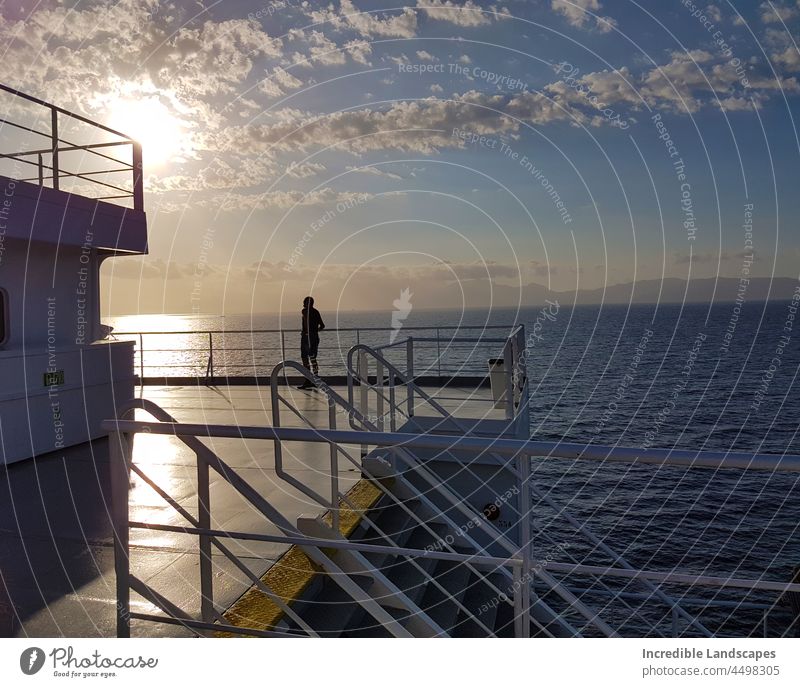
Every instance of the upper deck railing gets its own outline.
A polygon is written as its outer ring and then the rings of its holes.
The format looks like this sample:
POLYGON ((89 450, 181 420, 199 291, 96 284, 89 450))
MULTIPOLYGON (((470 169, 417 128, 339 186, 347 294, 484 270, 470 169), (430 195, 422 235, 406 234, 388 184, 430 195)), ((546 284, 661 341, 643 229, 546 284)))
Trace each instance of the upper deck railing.
MULTIPOLYGON (((177 379, 266 378, 279 360, 299 359, 301 330, 294 328, 257 329, 209 329, 182 331, 113 331, 114 338, 135 341, 135 367, 141 382, 159 384, 177 379)), ((404 326, 400 334, 390 327, 333 327, 324 329, 318 359, 323 376, 344 374, 348 350, 354 345, 367 344, 399 363, 405 360, 405 338, 413 337, 417 363, 415 374, 420 377, 474 379, 488 376, 487 360, 497 354, 497 345, 505 342, 514 324, 492 325, 465 325, 444 323, 439 326, 404 326), (390 344, 394 335, 398 345, 390 344)))
POLYGON ((4 104, 0 118, 0 143, 5 150, 0 149, 0 163, 4 163, 2 171, 5 175, 9 160, 13 168, 8 175, 18 180, 76 193, 98 200, 112 201, 118 204, 128 203, 136 210, 143 210, 142 147, 137 141, 109 127, 0 83, 0 95, 4 104), (9 113, 17 108, 25 113, 13 117, 9 113), (71 186, 65 187, 65 180, 72 181, 71 186), (129 157, 124 154, 130 148, 129 157), (7 135, 15 132, 16 137, 7 135))

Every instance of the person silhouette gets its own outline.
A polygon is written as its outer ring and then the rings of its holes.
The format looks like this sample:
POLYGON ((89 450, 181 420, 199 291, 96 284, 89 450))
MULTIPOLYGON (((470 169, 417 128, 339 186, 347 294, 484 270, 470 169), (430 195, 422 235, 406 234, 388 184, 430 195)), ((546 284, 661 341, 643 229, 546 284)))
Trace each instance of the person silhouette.
MULTIPOLYGON (((326 327, 318 310, 314 306, 314 298, 309 296, 303 299, 303 308, 301 312, 302 320, 301 349, 301 357, 303 366, 307 369, 316 377, 318 376, 318 365, 317 358, 320 339, 318 333, 326 327)), ((308 389, 316 387, 309 380, 305 380, 299 389, 308 389)))

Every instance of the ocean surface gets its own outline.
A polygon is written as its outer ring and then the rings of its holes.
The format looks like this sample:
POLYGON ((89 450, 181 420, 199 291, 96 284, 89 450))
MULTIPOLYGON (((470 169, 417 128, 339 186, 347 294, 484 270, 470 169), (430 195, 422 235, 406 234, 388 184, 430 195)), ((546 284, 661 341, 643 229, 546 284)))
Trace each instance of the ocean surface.
MULTIPOLYGON (((396 336, 433 337, 437 333, 445 335, 505 337, 514 322, 526 324, 528 373, 531 384, 531 435, 538 439, 629 446, 800 454, 800 403, 797 376, 800 369, 800 326, 792 302, 700 305, 568 306, 561 304, 515 310, 449 312, 412 309, 396 336)), ((593 533, 634 566, 655 570, 789 581, 793 567, 800 565, 800 492, 797 474, 609 465, 586 461, 533 458, 534 485, 561 508, 588 524, 593 533)), ((196 374, 208 366, 208 335, 194 332, 212 330, 216 374, 267 374, 283 353, 297 359, 298 332, 280 333, 234 334, 235 330, 298 328, 299 313, 288 316, 140 316, 109 319, 116 331, 170 331, 184 334, 144 335, 146 374, 196 374)), ((321 374, 343 373, 347 349, 357 341, 377 345, 390 342, 393 313, 327 313, 322 309, 329 331, 322 333, 321 374)), ((534 510, 539 533, 535 546, 541 556, 611 564, 612 560, 539 500, 534 510)), ((497 353, 500 345, 418 342, 424 372, 485 373, 487 358, 497 353)), ((670 609, 651 604, 641 608, 633 597, 624 608, 618 602, 605 607, 602 585, 587 577, 585 597, 623 627, 623 634, 639 634, 648 623, 660 627, 670 623, 670 609)), ((707 608, 687 602, 686 608, 697 612, 710 629, 726 634, 763 634, 763 610, 741 607, 707 608)), ((775 603, 775 595, 703 588, 666 587, 678 596, 742 603, 775 603)), ((768 634, 784 633, 793 616, 782 601, 768 614, 768 634)), ((645 589, 638 583, 613 587, 637 594, 645 589)))

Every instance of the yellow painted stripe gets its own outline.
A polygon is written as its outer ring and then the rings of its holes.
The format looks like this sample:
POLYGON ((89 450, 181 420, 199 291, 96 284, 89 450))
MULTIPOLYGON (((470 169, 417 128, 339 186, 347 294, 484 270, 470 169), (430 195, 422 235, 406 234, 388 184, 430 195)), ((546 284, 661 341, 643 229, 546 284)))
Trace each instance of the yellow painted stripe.
MULTIPOLYGON (((292 546, 264 575, 261 579, 265 586, 289 605, 300 597, 320 571, 318 566, 297 546, 292 546)), ((225 623, 238 627, 268 630, 274 629, 285 613, 277 604, 254 585, 238 599, 223 615, 225 623)), ((372 482, 362 478, 346 493, 346 499, 352 504, 353 508, 340 501, 340 532, 346 538, 350 536, 358 526, 364 514, 377 503, 383 492, 372 482)), ((214 635, 220 637, 240 637, 231 633, 219 632, 214 635)), ((329 524, 332 522, 330 511, 322 519, 329 524)))

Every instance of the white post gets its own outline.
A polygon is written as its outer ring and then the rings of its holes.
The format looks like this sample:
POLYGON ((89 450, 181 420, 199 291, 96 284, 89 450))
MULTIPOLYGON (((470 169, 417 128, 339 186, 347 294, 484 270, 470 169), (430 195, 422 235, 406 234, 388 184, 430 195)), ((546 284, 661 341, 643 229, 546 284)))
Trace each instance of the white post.
POLYGON ((504 368, 506 377, 505 410, 505 418, 511 421, 514 417, 514 382, 513 360, 511 340, 509 339, 505 344, 503 353, 504 361, 504 368))
MULTIPOLYGON (((207 622, 213 622, 215 615, 213 593, 212 548, 210 536, 200 534, 199 540, 200 589, 201 593, 201 618, 207 622)), ((201 528, 206 529, 211 529, 209 470, 208 464, 200 454, 196 452, 197 474, 197 491, 198 521, 201 528)))
POLYGON ((520 590, 520 595, 521 608, 525 621, 522 627, 522 637, 530 637, 531 590, 532 576, 532 560, 533 550, 532 539, 530 479, 530 456, 522 453, 517 455, 516 459, 519 478, 519 487, 520 539, 521 553, 523 562, 521 572, 522 586, 520 590))
POLYGON ((413 390, 414 372, 414 359, 413 340, 411 336, 409 336, 406 345, 406 375, 408 382, 406 386, 407 400, 407 413, 410 418, 414 415, 414 394, 413 390))
MULTIPOLYGON (((331 493, 331 505, 332 527, 337 536, 340 532, 339 492, 338 463, 338 456, 337 445, 331 441, 330 446, 331 493)), ((329 411, 329 421, 330 429, 336 430, 336 407, 333 399, 328 399, 329 411)))
POLYGON ((116 616, 117 638, 130 638, 130 602, 129 517, 130 457, 130 446, 127 438, 123 433, 115 431, 109 434, 110 470, 112 498, 112 520, 114 551, 114 562, 116 582, 116 616))

